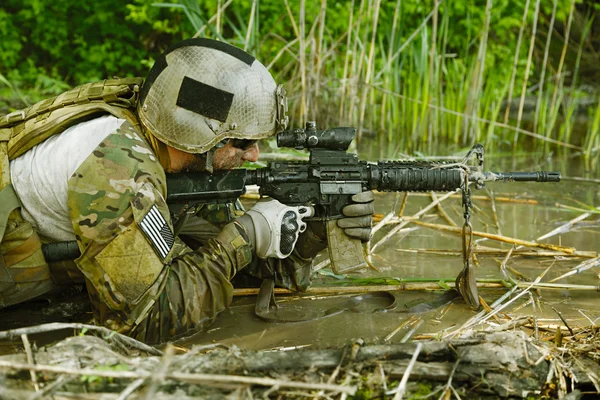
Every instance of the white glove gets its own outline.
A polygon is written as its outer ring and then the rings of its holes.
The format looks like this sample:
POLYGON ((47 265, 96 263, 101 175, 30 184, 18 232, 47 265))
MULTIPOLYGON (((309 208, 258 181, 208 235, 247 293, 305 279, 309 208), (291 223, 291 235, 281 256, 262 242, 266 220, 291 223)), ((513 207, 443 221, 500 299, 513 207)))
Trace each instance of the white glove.
POLYGON ((306 223, 302 221, 303 218, 312 216, 315 210, 309 206, 303 206, 297 207, 287 206, 274 199, 262 199, 255 204, 246 214, 238 219, 247 229, 250 234, 250 239, 253 243, 256 254, 260 259, 273 258, 271 257, 282 259, 287 257, 291 254, 298 239, 299 234, 306 230, 306 223))

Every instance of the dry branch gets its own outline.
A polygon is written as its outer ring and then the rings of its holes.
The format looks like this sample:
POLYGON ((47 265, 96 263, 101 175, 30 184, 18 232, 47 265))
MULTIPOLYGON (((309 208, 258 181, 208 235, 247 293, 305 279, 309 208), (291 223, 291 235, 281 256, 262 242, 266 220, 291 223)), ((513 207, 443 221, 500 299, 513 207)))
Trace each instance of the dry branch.
MULTIPOLYGON (((522 240, 514 238, 477 231, 473 231, 473 235, 486 238, 522 246, 531 247, 563 252, 569 254, 573 254, 576 250, 575 248, 549 244, 545 244, 522 240)), ((461 228, 457 228, 444 225, 421 222, 422 221, 411 220, 412 223, 422 226, 446 232, 449 232, 457 234, 462 234, 461 228)))
POLYGON ((137 349, 153 355, 162 355, 161 351, 144 343, 130 337, 121 334, 104 327, 79 323, 51 323, 41 325, 16 329, 5 331, 0 331, 0 340, 11 339, 27 333, 27 335, 33 334, 49 332, 60 330, 71 329, 86 330, 98 332, 102 334, 107 338, 137 349))
MULTIPOLYGON (((514 250, 511 256, 544 257, 582 258, 598 258, 598 253, 594 251, 579 251, 577 250, 572 253, 568 253, 556 251, 521 250, 514 250)), ((408 249, 402 249, 400 248, 395 251, 402 252, 418 253, 440 255, 462 256, 462 250, 444 249, 426 249, 422 248, 408 249)), ((474 246, 472 253, 479 255, 504 256, 511 250, 509 249, 482 248, 478 246, 474 246)))
MULTIPOLYGON (((217 374, 187 373, 182 373, 175 372, 166 374, 164 378, 187 383, 209 385, 236 384, 251 385, 287 387, 293 388, 313 390, 325 390, 340 393, 354 394, 356 391, 356 387, 326 384, 310 383, 281 380, 267 378, 217 374)), ((31 370, 48 373, 82 376, 92 376, 117 379, 152 379, 153 373, 146 371, 111 371, 88 369, 90 368, 78 369, 66 368, 48 365, 34 365, 27 363, 12 362, 0 360, 0 369, 9 370, 31 370)))

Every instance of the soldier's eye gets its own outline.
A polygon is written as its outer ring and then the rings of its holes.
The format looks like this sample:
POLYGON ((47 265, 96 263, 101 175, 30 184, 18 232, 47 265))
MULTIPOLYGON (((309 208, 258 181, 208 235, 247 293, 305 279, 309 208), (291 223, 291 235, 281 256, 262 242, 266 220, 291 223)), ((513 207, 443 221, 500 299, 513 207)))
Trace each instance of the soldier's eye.
POLYGON ((253 146, 257 141, 258 140, 240 139, 230 139, 231 146, 242 150, 246 150, 253 146))

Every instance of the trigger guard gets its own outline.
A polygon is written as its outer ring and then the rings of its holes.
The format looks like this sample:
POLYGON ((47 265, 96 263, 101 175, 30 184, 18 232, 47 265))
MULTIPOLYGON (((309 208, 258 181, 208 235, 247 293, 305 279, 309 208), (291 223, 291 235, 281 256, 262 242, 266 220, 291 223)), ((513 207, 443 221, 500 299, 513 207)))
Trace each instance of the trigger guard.
POLYGON ((298 232, 301 233, 305 232, 306 228, 307 228, 307 224, 305 223, 301 220, 300 220, 298 232))

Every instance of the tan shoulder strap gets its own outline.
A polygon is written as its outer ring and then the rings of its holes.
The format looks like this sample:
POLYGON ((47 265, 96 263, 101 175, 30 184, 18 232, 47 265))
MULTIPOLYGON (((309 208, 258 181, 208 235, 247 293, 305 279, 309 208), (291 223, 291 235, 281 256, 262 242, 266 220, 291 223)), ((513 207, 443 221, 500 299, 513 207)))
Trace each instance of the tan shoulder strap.
POLYGON ((0 142, 8 140, 7 154, 11 160, 21 155, 39 143, 73 125, 93 118, 98 115, 109 113, 119 118, 123 118, 135 125, 139 124, 134 112, 137 104, 139 90, 143 82, 143 78, 127 78, 123 79, 110 79, 83 85, 70 90, 56 97, 45 100, 23 110, 17 111, 0 118, 0 142))

